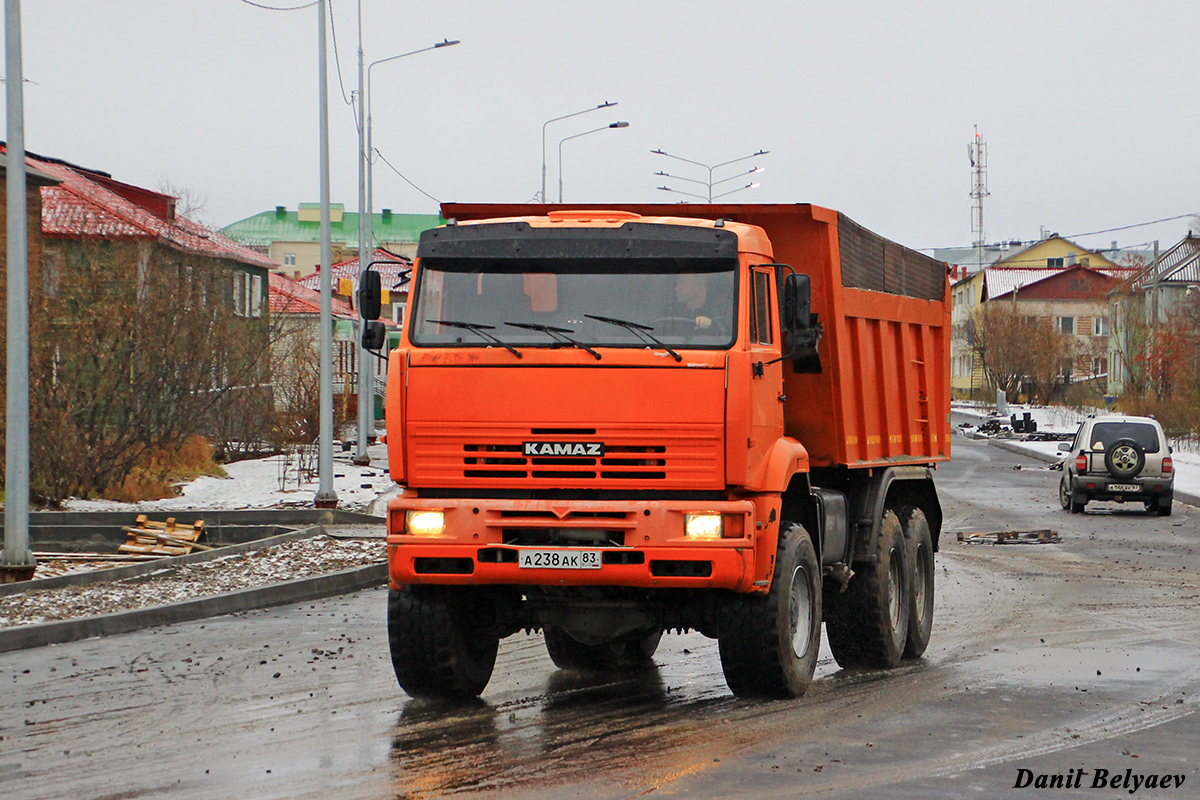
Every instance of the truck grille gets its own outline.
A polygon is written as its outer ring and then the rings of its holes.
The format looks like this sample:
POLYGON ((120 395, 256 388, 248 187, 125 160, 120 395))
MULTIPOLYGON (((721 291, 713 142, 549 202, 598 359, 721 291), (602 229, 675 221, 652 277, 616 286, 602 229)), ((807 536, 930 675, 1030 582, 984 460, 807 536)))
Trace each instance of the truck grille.
POLYGON ((723 446, 720 426, 651 431, 644 430, 555 429, 551 436, 543 428, 498 426, 494 428, 457 431, 434 425, 412 424, 409 430, 412 444, 409 479, 412 485, 538 486, 547 488, 625 486, 673 488, 723 488, 723 446), (523 441, 553 441, 557 440, 604 442, 603 456, 531 456, 524 454, 523 441))

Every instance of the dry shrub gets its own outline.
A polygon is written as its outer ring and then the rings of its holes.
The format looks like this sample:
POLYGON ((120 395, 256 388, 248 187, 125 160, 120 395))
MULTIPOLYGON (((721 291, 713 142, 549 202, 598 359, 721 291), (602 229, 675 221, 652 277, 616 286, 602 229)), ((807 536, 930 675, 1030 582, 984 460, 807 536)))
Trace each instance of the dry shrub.
POLYGON ((192 480, 202 475, 223 476, 224 472, 212 458, 212 448, 208 440, 200 436, 190 436, 178 447, 158 447, 148 450, 137 462, 130 473, 120 481, 106 488, 102 495, 106 499, 124 502, 161 499, 177 495, 175 483, 192 480))

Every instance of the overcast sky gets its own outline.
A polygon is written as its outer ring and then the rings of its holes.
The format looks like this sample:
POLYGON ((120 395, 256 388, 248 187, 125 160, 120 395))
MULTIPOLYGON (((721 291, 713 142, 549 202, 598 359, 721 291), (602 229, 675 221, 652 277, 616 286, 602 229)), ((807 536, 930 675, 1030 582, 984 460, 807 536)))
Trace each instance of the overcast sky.
MULTIPOLYGON (((386 159, 425 192, 441 201, 526 202, 540 190, 543 122, 608 101, 618 105, 548 126, 548 199, 557 200, 559 140, 620 120, 631 126, 568 140, 562 147, 565 202, 680 201, 656 186, 705 191, 703 186, 655 176, 655 171, 705 181, 708 171, 650 153, 654 148, 709 165, 768 149, 768 155, 716 171, 717 180, 759 164, 761 186, 727 198, 747 202, 810 202, 837 208, 871 229, 916 248, 971 244, 971 167, 966 153, 976 124, 989 149, 987 240, 1036 238, 1041 227, 1068 235, 1200 212, 1200 66, 1196 57, 1200 4, 1152 0, 1065 2, 802 2, 641 0, 603 3, 363 0, 365 59, 370 62, 453 38, 463 44, 378 65, 373 72, 374 143, 386 159)), ((207 197, 204 221, 221 226, 271 208, 319 200, 316 8, 271 12, 237 0, 24 0, 22 6, 27 149, 112 173, 116 179, 155 189, 163 179, 207 197)), ((332 200, 357 208, 357 137, 354 113, 340 90, 330 41, 332 200)), ((433 214, 438 206, 381 162, 375 166, 375 208, 433 214)), ((331 0, 345 95, 357 87, 357 0, 331 0)), ((1188 231, 1188 219, 1081 239, 1088 246, 1129 245, 1159 238, 1166 247, 1188 231)), ((306 0, 255 0, 265 6, 297 6, 306 0)))

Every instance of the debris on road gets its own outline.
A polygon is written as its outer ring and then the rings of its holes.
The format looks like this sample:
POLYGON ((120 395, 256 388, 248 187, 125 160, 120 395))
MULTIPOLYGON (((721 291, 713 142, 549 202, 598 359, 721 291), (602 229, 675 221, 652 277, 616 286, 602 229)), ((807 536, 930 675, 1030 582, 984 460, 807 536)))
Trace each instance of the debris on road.
POLYGON ((1030 531, 999 531, 983 533, 973 533, 957 532, 956 537, 958 542, 966 544, 1045 544, 1060 543, 1062 540, 1058 532, 1048 529, 1030 531))

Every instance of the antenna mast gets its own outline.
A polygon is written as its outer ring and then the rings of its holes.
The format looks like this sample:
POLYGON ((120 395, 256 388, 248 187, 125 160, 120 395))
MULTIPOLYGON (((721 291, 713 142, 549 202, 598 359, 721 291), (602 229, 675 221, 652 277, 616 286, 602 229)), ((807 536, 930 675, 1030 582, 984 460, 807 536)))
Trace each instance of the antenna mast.
POLYGON ((984 198, 988 196, 986 177, 987 148, 979 133, 976 124, 973 141, 969 145, 969 156, 973 170, 972 187, 970 195, 973 202, 972 232, 976 237, 974 245, 977 249, 979 268, 983 268, 983 255, 985 243, 984 198))

